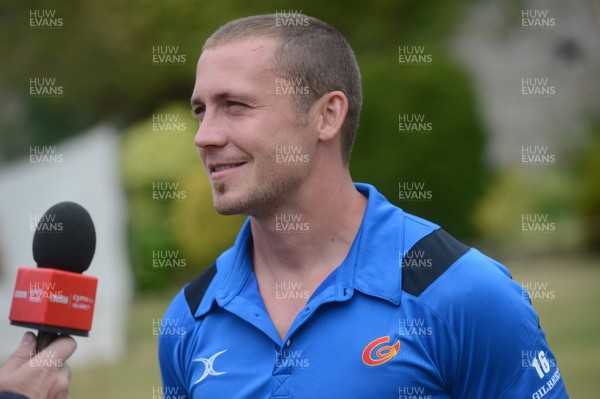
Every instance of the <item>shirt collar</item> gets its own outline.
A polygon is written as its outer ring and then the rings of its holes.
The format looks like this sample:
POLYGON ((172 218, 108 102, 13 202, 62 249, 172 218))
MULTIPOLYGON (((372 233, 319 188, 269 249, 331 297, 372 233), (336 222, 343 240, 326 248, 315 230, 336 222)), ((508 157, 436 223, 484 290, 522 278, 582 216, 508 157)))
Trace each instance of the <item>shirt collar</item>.
POLYGON ((372 185, 359 183, 355 183, 356 189, 368 198, 367 207, 357 236, 346 259, 342 264, 338 281, 338 289, 348 288, 357 290, 365 294, 385 299, 397 305, 400 303, 401 293, 401 258, 403 251, 404 214, 401 209, 393 205, 380 193, 372 185))
MULTIPOLYGON (((401 293, 401 257, 403 252, 404 214, 401 209, 393 205, 371 185, 362 183, 355 183, 356 189, 367 197, 368 201, 361 225, 348 254, 339 269, 336 281, 336 300, 345 300, 351 297, 354 290, 389 301, 396 305, 400 305, 401 293)), ((214 301, 222 307, 238 295, 251 271, 251 254, 250 247, 252 240, 250 220, 247 219, 236 239, 234 246, 222 254, 217 261, 217 273, 194 316, 200 317, 209 311, 214 301)))

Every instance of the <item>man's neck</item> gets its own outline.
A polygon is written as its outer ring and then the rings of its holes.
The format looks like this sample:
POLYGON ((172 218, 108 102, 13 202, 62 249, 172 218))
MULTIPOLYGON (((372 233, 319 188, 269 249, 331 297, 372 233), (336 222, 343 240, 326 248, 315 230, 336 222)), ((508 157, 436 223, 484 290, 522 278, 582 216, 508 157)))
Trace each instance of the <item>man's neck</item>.
POLYGON ((344 179, 330 180, 321 179, 310 186, 298 190, 302 197, 296 197, 281 204, 275 213, 260 218, 252 217, 251 224, 253 239, 253 256, 255 272, 260 280, 264 278, 273 281, 300 280, 322 280, 344 260, 360 227, 366 207, 366 198, 355 189, 349 174, 344 179))

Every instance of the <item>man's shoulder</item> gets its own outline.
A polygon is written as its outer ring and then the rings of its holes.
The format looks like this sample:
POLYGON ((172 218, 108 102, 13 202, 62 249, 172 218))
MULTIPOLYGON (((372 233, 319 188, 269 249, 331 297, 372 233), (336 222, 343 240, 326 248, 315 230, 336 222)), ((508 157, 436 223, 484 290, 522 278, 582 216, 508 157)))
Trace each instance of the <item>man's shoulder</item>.
POLYGON ((460 295, 466 292, 473 292, 474 286, 490 288, 497 286, 503 289, 508 284, 514 284, 508 271, 503 265, 453 236, 438 225, 427 220, 411 214, 404 213, 404 249, 402 261, 402 290, 416 297, 427 298, 439 295, 460 295))
POLYGON ((402 290, 424 301, 434 301, 439 297, 442 301, 470 297, 480 292, 490 292, 504 289, 515 284, 510 275, 509 271, 501 264, 485 255, 478 250, 462 242, 444 230, 419 218, 411 217, 413 226, 421 223, 423 232, 413 233, 417 238, 413 244, 406 247, 402 262, 402 290))
POLYGON ((528 301, 521 286, 512 279, 508 269, 498 262, 457 239, 435 224, 421 218, 407 214, 405 220, 405 250, 402 261, 402 290, 443 314, 454 311, 458 306, 467 311, 486 311, 490 306, 512 310, 521 308, 521 302, 528 301))
POLYGON ((430 221, 406 212, 399 208, 401 211, 403 216, 402 220, 403 226, 403 240, 402 244, 405 249, 405 252, 409 250, 418 242, 428 235, 441 228, 439 225, 430 221))
POLYGON ((202 309, 207 306, 215 297, 216 288, 214 282, 220 277, 227 273, 227 268, 231 262, 230 256, 233 256, 233 247, 225 251, 212 263, 185 285, 183 287, 173 299, 169 307, 165 316, 180 317, 185 317, 190 321, 194 319, 199 308, 202 309))
POLYGON ((412 233, 412 237, 405 237, 405 250, 402 256, 402 291, 417 297, 435 288, 440 282, 445 274, 459 262, 464 259, 470 248, 440 228, 431 228, 431 226, 424 226, 427 230, 412 233))
POLYGON ((430 300, 436 297, 446 300, 450 299, 459 300, 471 300, 480 295, 492 295, 497 291, 502 291, 509 288, 513 289, 518 285, 513 281, 507 268, 501 264, 485 255, 475 248, 469 247, 457 240, 453 242, 453 238, 444 237, 446 233, 441 229, 436 231, 436 235, 440 234, 439 241, 448 240, 435 253, 431 254, 432 260, 432 270, 438 268, 437 278, 417 296, 424 300, 430 300), (441 254, 445 254, 446 259, 444 264, 440 268, 441 254))
POLYGON ((208 291, 217 271, 216 267, 216 263, 213 263, 201 273, 183 287, 175 296, 172 300, 164 316, 166 320, 175 319, 186 324, 193 323, 195 318, 196 313, 208 291))
POLYGON ((183 288, 183 296, 187 305, 191 315, 195 315, 207 291, 217 272, 216 262, 214 262, 193 280, 183 288))
POLYGON ((477 330, 481 332, 487 331, 491 334, 501 325, 512 330, 514 334, 532 335, 538 323, 538 319, 522 286, 512 279, 509 272, 504 266, 473 248, 464 247, 468 249, 460 256, 425 289, 416 296, 417 301, 431 309, 455 332, 477 330))

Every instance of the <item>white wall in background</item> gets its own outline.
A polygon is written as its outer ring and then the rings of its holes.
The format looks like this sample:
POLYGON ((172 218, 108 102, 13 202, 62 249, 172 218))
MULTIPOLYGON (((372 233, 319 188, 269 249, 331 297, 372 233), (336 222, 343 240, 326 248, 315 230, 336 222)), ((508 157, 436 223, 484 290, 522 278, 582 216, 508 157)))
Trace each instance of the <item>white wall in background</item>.
POLYGON ((85 274, 97 276, 99 280, 92 331, 89 338, 77 338, 78 349, 69 362, 73 364, 80 364, 115 360, 124 353, 128 315, 133 283, 126 252, 126 203, 119 176, 119 137, 113 127, 99 126, 76 138, 45 150, 48 154, 53 151, 54 161, 37 163, 26 158, 0 168, 0 364, 14 351, 25 329, 9 325, 8 318, 17 269, 21 266, 36 266, 32 253, 32 241, 34 233, 30 227, 30 215, 43 213, 54 204, 63 201, 73 201, 85 207, 91 215, 96 228, 97 244, 94 259, 85 274))

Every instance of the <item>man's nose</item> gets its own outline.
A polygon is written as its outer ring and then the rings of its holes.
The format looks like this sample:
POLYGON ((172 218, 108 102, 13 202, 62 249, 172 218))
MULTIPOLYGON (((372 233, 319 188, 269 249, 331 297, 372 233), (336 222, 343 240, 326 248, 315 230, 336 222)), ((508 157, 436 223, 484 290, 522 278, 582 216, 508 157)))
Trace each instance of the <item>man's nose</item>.
POLYGON ((195 145, 199 148, 204 148, 212 146, 221 147, 226 145, 227 141, 227 136, 219 117, 214 113, 206 112, 203 119, 200 123, 196 134, 194 140, 195 145))

